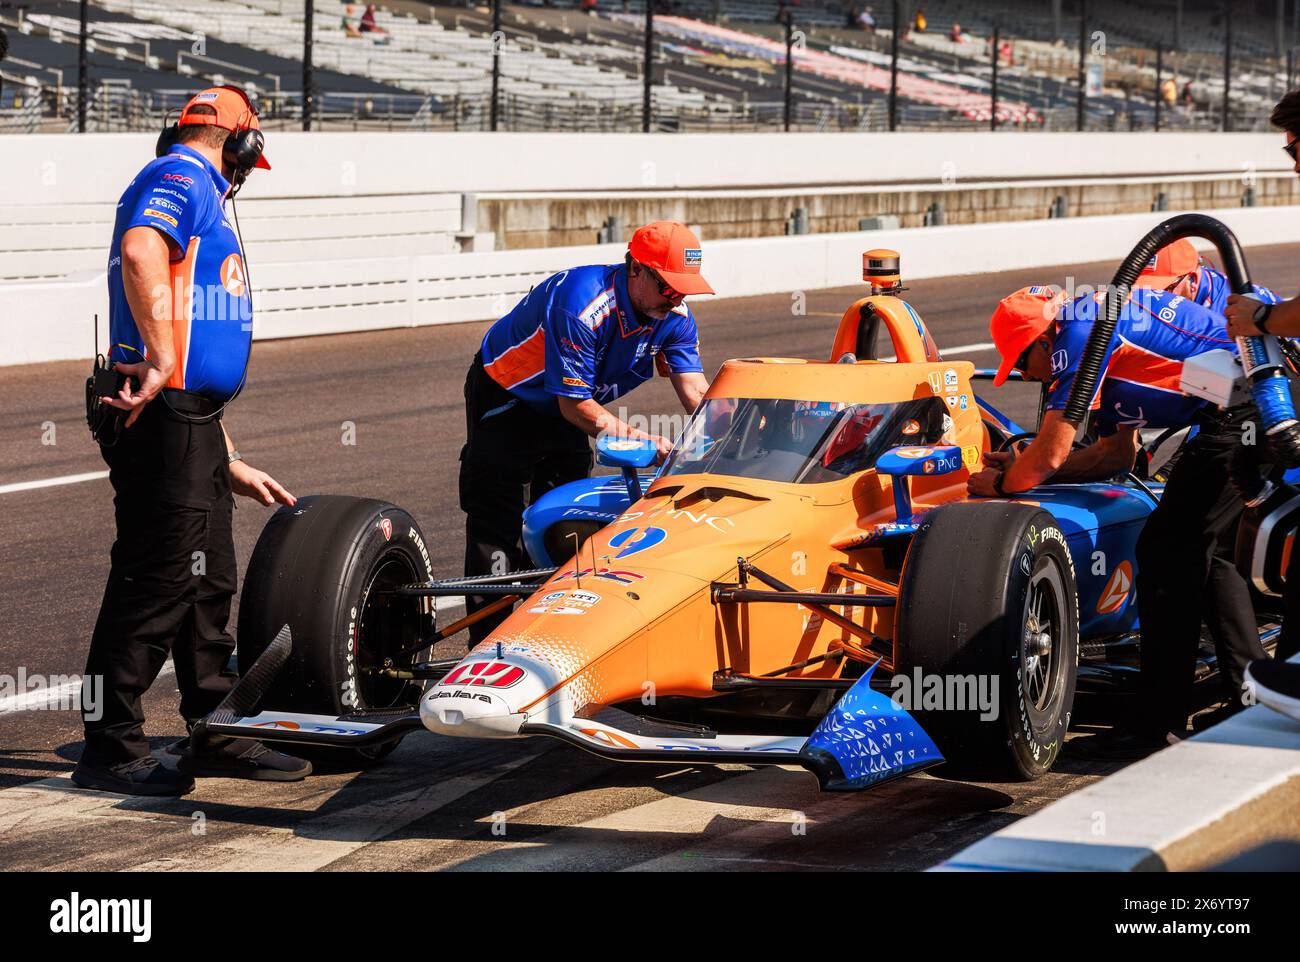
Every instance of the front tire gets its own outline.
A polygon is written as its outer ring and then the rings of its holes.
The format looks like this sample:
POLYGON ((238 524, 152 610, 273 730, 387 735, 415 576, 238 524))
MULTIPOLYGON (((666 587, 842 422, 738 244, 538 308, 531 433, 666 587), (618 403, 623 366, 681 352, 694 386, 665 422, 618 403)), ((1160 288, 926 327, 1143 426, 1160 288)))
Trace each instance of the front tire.
POLYGON ((936 509, 927 514, 909 549, 902 574, 897 631, 900 675, 935 676, 942 684, 941 692, 996 691, 994 715, 970 704, 944 704, 911 712, 944 754, 950 771, 982 777, 1040 778, 1051 768, 1062 746, 1072 711, 1079 651, 1077 593, 1073 563, 1061 528, 1049 513, 1031 505, 992 501, 959 503, 936 509))
MULTIPOLYGON (((263 529, 249 564, 241 596, 239 619, 239 663, 250 666, 284 624, 291 626, 294 642, 292 655, 263 699, 264 707, 312 714, 341 715, 360 710, 415 706, 422 692, 421 684, 377 675, 376 668, 405 668, 427 657, 427 649, 405 656, 399 654, 432 633, 432 616, 423 614, 414 599, 399 599, 388 593, 390 589, 433 577, 425 542, 417 523, 405 510, 385 502, 345 496, 310 496, 277 511, 263 529)), ((394 750, 401 737, 381 745, 359 750, 311 748, 297 753, 332 762, 372 762, 394 750)))

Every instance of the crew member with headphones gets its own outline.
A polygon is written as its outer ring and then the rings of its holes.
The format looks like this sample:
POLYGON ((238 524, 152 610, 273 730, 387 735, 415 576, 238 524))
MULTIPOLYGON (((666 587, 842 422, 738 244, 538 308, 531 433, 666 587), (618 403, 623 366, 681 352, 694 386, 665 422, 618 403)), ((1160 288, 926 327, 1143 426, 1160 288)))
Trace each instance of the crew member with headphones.
POLYGON ((235 645, 226 627, 237 577, 232 531, 233 492, 268 504, 294 504, 295 498, 270 476, 243 462, 220 417, 244 383, 251 346, 251 294, 240 238, 226 215, 226 204, 254 168, 268 169, 255 106, 242 90, 222 85, 197 93, 159 137, 156 155, 127 187, 118 205, 108 264, 112 374, 99 370, 88 390, 88 416, 114 487, 116 531, 109 576, 90 647, 85 674, 103 679, 101 704, 84 705, 85 750, 71 778, 78 786, 130 794, 176 796, 192 790, 194 775, 296 781, 310 773, 310 764, 247 740, 225 739, 178 743, 176 771, 160 764, 145 739, 141 701, 171 652, 182 713, 189 726, 215 708, 235 683, 228 664, 235 645))

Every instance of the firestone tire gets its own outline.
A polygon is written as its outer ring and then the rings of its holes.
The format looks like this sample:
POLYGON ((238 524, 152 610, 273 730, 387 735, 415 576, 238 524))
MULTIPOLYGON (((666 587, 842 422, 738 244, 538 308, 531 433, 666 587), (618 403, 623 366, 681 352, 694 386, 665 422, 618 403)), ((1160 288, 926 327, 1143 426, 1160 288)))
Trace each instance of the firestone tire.
POLYGON ((902 573, 897 630, 900 675, 914 677, 914 669, 943 681, 943 692, 994 691, 995 716, 959 697, 937 709, 921 707, 911 713, 944 753, 948 773, 990 778, 1036 779, 1050 770, 1062 746, 1072 711, 1078 660, 1078 611, 1075 572, 1064 534, 1051 514, 1031 505, 991 501, 957 503, 930 511, 910 545, 902 573))
MULTIPOLYGON (((262 701, 263 708, 336 716, 363 709, 383 709, 417 704, 423 687, 418 683, 378 677, 368 670, 381 666, 405 667, 428 656, 426 650, 402 657, 398 653, 432 632, 432 619, 412 600, 399 600, 384 590, 432 578, 431 564, 420 527, 406 511, 386 502, 345 496, 310 496, 299 499, 294 507, 281 507, 263 529, 250 560, 241 595, 238 630, 240 666, 249 666, 286 622, 293 632, 293 653, 262 701)), ((392 751, 401 739, 357 751, 296 745, 290 752, 335 764, 372 763, 392 751)))

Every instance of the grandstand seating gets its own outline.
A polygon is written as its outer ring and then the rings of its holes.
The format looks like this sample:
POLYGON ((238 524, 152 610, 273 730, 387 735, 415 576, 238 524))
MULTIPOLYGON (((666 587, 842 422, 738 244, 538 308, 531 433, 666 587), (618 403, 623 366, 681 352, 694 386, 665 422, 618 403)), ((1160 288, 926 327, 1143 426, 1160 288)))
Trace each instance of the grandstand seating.
MULTIPOLYGON (((873 36, 846 25, 859 0, 739 0, 654 0, 659 6, 653 122, 658 129, 736 129, 780 122, 783 94, 784 39, 777 12, 788 8, 802 34, 795 75, 795 123, 835 128, 878 129, 886 123, 888 2, 873 4, 883 32, 873 36)), ((301 105, 302 3, 285 0, 94 0, 92 22, 93 129, 134 129, 155 125, 163 112, 176 106, 194 78, 240 83, 259 91, 271 122, 294 123, 301 105)), ((338 124, 480 129, 487 126, 494 44, 486 11, 411 0, 388 0, 377 15, 381 34, 350 37, 342 28, 347 2, 314 0, 317 110, 326 126, 338 124)), ((1051 129, 1074 127, 1078 0, 1064 0, 1059 22, 1048 4, 997 0, 914 0, 901 4, 908 18, 923 6, 930 28, 906 35, 900 63, 899 122, 904 127, 983 125, 988 122, 991 64, 985 41, 996 23, 1015 44, 1014 59, 999 72, 999 122, 1051 129), (951 43, 946 32, 957 21, 968 31, 969 42, 951 43)), ((500 61, 500 108, 504 129, 636 129, 640 124, 643 0, 596 0, 600 16, 584 16, 574 0, 530 0, 507 7, 500 61)), ((1154 87, 1152 44, 1172 42, 1173 0, 1151 0, 1137 8, 1120 0, 1090 0, 1089 25, 1107 38, 1106 89, 1087 103, 1088 126, 1114 130, 1151 125, 1154 87)), ((33 124, 29 82, 42 86, 42 101, 64 104, 75 75, 75 0, 30 0, 24 33, 16 34, 6 102, 0 100, 0 122, 33 124), (28 105, 27 114, 3 109, 18 101, 28 105)), ((1183 51, 1166 59, 1166 71, 1192 83, 1202 114, 1165 111, 1166 126, 1215 123, 1222 94, 1222 18, 1215 3, 1184 0, 1183 51)), ((1261 126, 1284 81, 1273 58, 1273 32, 1267 18, 1243 17, 1236 26, 1233 112, 1238 129, 1261 126)))

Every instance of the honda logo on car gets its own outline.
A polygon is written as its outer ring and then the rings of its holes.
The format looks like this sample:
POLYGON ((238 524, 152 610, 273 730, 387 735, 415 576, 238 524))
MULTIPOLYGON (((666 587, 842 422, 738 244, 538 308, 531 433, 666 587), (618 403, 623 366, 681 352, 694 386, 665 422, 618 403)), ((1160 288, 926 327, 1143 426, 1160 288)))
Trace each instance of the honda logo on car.
POLYGON ((498 661, 479 661, 459 664, 438 684, 446 686, 477 686, 501 689, 513 687, 526 677, 526 671, 518 666, 498 661))

